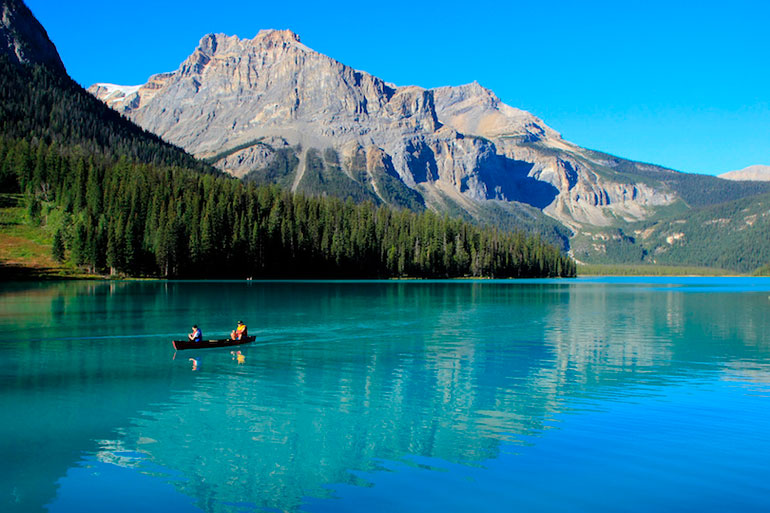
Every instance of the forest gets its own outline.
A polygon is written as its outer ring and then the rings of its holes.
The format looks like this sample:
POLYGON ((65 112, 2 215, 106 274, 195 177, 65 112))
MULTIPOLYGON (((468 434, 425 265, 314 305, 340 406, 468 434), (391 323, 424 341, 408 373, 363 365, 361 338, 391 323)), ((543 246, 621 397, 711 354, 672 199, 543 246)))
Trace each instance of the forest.
POLYGON ((294 194, 277 186, 229 177, 142 129, 100 103, 67 76, 41 66, 17 65, 0 56, 0 191, 24 193, 28 222, 44 224, 53 232, 53 256, 97 274, 178 278, 259 278, 522 277, 575 276, 575 262, 538 236, 481 227, 429 212, 416 212, 363 202, 294 194))
POLYGON ((0 172, 4 190, 19 190, 26 195, 29 222, 47 223, 54 234, 53 252, 57 259, 70 261, 94 273, 175 278, 366 278, 411 277, 434 278, 461 277, 522 277, 575 276, 575 262, 538 237, 481 227, 430 212, 415 213, 366 202, 357 204, 335 198, 308 197, 273 186, 244 183, 236 179, 188 170, 180 167, 143 164, 122 158, 95 157, 79 149, 21 139, 0 138, 0 172))

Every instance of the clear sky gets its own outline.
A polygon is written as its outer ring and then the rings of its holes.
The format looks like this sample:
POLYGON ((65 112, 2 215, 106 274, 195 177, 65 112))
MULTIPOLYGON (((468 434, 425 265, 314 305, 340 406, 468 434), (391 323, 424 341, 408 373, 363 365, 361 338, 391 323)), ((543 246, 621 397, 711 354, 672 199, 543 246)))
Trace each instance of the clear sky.
POLYGON ((571 1, 473 1, 306 2, 230 0, 133 0, 126 2, 83 0, 25 0, 56 45, 71 76, 85 87, 97 81, 131 85, 142 84, 153 73, 175 70, 196 47, 201 36, 213 32, 250 38, 263 28, 292 29, 311 48, 395 84, 431 87, 478 82, 494 91, 505 103, 532 112, 573 143, 628 158, 662 165, 683 171, 716 174, 756 164, 770 165, 770 2, 737 0, 727 2, 659 0, 571 1))

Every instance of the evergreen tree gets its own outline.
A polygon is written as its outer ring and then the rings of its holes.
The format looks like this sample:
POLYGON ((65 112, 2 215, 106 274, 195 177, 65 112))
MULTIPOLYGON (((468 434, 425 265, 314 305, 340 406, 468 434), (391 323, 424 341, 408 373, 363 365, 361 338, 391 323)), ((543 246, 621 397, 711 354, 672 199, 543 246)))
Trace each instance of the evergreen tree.
POLYGON ((65 256, 65 248, 64 239, 61 230, 57 229, 54 234, 52 246, 52 255, 56 261, 60 262, 64 262, 65 256))

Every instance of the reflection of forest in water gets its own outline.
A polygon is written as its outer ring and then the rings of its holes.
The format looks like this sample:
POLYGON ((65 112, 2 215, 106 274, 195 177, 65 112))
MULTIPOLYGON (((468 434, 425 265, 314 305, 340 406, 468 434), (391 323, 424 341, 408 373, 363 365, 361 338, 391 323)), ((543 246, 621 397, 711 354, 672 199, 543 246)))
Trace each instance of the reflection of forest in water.
POLYGON ((66 283, 7 292, 0 299, 4 312, 0 322, 20 340, 2 350, 9 366, 1 370, 3 407, 28 426, 28 436, 10 426, 3 428, 2 454, 22 462, 20 475, 3 476, 2 493, 49 501, 55 493, 55 481, 85 453, 98 453, 101 460, 121 463, 115 452, 140 450, 154 463, 182 473, 187 480, 174 484, 206 510, 218 510, 223 502, 245 502, 287 510, 299 508, 304 496, 323 496, 328 483, 359 483, 352 471, 375 469, 379 460, 400 460, 411 454, 471 465, 496 456, 501 443, 537 443, 538 434, 561 412, 578 410, 586 400, 595 405, 643 393, 689 377, 749 369, 754 380, 764 372, 757 362, 767 357, 767 293, 700 294, 689 289, 562 281, 541 283, 460 282, 358 283, 66 283), (266 345, 244 347, 245 362, 239 366, 227 351, 202 353, 202 368, 192 374, 185 357, 172 362, 168 343, 150 337, 130 342, 96 339, 85 345, 77 336, 148 335, 186 328, 192 315, 200 325, 228 327, 243 315, 266 345), (30 341, 25 334, 36 324, 46 342, 30 341), (185 321, 170 327, 168 319, 182 317, 185 321), (56 340, 61 331, 74 340, 56 340), (42 441, 31 435, 48 432, 42 441))

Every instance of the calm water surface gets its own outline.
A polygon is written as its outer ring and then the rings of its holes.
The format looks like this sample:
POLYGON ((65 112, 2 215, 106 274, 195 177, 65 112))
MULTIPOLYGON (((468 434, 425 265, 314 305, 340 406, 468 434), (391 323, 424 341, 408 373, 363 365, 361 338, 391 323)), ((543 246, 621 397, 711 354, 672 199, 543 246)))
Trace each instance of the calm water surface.
POLYGON ((0 498, 0 511, 191 511, 222 512, 525 511, 529 512, 770 511, 770 279, 588 279, 570 281, 336 282, 321 283, 201 282, 0 284, 0 498), (247 322, 258 343, 243 346, 240 362, 228 348, 175 353, 169 342, 199 323, 206 338, 226 335, 240 318, 247 322))

